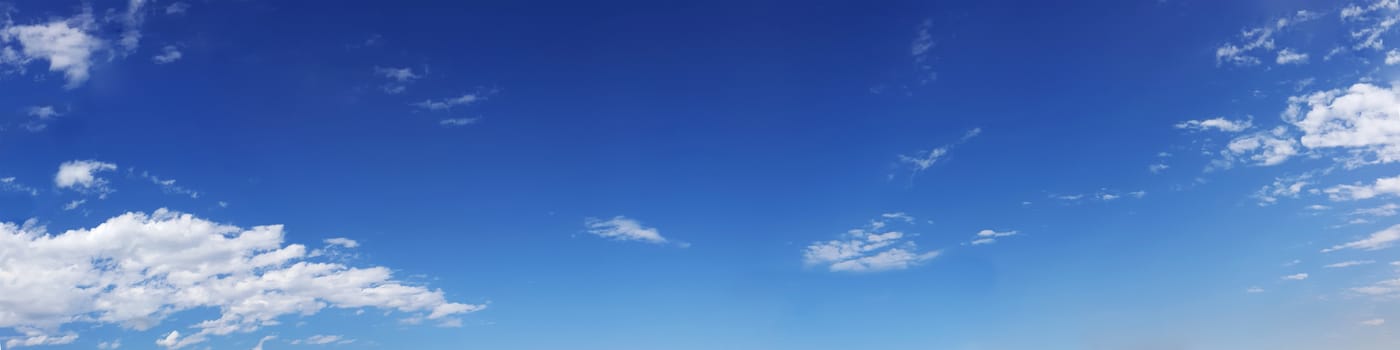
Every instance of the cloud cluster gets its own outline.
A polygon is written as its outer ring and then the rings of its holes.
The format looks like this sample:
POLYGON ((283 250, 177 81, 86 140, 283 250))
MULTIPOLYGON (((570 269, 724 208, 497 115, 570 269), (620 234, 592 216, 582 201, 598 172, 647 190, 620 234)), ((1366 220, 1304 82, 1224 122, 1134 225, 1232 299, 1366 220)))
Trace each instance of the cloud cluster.
POLYGON ((886 229, 890 223, 910 223, 904 219, 907 215, 896 213, 900 215, 887 215, 873 221, 865 227, 848 230, 839 240, 820 241, 809 244, 804 251, 804 262, 809 266, 826 266, 830 271, 847 272, 867 272, 905 269, 933 259, 939 255, 940 251, 932 251, 920 252, 916 244, 907 240, 906 233, 886 229))
POLYGON ((85 12, 72 18, 55 20, 46 23, 22 25, 8 24, 0 28, 0 59, 0 64, 14 65, 20 68, 36 60, 47 61, 50 71, 63 73, 67 81, 66 88, 76 88, 88 79, 94 53, 106 47, 105 41, 91 34, 96 28, 91 14, 85 12))
POLYGON ((162 209, 151 214, 129 213, 108 219, 96 227, 50 234, 32 221, 24 225, 0 224, 0 271, 0 328, 20 329, 24 336, 7 340, 9 346, 69 341, 78 335, 60 329, 72 323, 115 324, 128 329, 145 330, 160 326, 162 320, 181 311, 205 308, 217 310, 220 317, 188 325, 194 330, 187 335, 171 330, 155 343, 168 348, 178 348, 202 342, 212 336, 251 331, 279 323, 278 318, 289 315, 310 315, 327 308, 379 308, 414 314, 432 320, 451 322, 454 316, 483 309, 483 305, 448 302, 441 291, 396 281, 387 267, 360 268, 310 260, 302 244, 284 244, 284 233, 281 225, 258 226, 245 229, 162 209))

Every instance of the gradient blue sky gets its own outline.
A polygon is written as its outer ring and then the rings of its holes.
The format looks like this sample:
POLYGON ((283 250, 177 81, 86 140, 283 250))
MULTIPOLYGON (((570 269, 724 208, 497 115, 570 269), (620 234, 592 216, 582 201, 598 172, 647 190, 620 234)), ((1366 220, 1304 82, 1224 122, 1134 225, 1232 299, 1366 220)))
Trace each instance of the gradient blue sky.
POLYGON ((0 3, 0 223, 0 292, 0 343, 4 348, 105 349, 1022 349, 1396 349, 1400 343, 1400 258, 1390 246, 1400 240, 1400 89, 1399 2, 1227 1, 721 2, 368 1, 62 0, 0 3), (329 269, 318 275, 296 275, 310 265, 329 269))

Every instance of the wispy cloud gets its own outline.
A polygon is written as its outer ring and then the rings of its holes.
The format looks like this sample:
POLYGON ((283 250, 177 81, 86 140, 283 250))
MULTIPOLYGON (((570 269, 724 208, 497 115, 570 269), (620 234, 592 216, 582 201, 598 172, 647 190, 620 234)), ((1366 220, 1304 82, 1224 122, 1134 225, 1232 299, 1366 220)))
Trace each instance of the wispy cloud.
POLYGON ((912 181, 914 177, 931 167, 946 157, 950 150, 956 146, 964 143, 981 134, 982 128, 974 128, 964 133, 960 138, 958 142, 931 149, 926 151, 921 151, 911 154, 898 156, 899 163, 907 166, 910 172, 910 180, 912 181))
POLYGON ((940 251, 920 251, 914 242, 908 241, 905 233, 886 229, 889 224, 906 224, 912 221, 912 216, 909 221, 903 220, 905 216, 883 217, 873 220, 868 226, 849 230, 841 239, 815 242, 808 245, 804 251, 804 263, 810 266, 826 266, 828 270, 838 272, 869 272, 906 269, 930 260, 940 255, 940 251))
POLYGON ((1391 247, 1397 240, 1400 240, 1400 224, 1398 224, 1373 233, 1366 238, 1338 245, 1328 248, 1322 250, 1323 254, 1335 251, 1348 249, 1365 250, 1377 250, 1391 247))
POLYGON ((669 241, 660 234, 659 230, 653 227, 646 227, 639 221, 621 216, 616 216, 606 220, 591 218, 585 219, 585 226, 588 233, 601 237, 622 241, 639 241, 657 244, 663 244, 669 241))

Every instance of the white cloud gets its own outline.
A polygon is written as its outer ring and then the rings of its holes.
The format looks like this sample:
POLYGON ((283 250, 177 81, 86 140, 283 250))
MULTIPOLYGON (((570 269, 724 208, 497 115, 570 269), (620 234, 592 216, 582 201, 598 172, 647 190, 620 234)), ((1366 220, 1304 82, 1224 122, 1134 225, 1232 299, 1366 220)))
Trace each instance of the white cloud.
POLYGON ((74 200, 69 202, 63 206, 63 210, 68 211, 75 210, 80 206, 86 203, 86 199, 80 199, 74 200))
POLYGON ((946 156, 951 149, 955 146, 966 142, 982 133, 981 128, 974 128, 964 133, 958 142, 926 151, 919 151, 911 155, 899 155, 898 158, 899 163, 906 164, 910 167, 912 173, 911 178, 934 165, 946 156))
POLYGON ((1238 120, 1231 120, 1220 117, 1201 120, 1190 120, 1176 124, 1174 128, 1183 129, 1188 129, 1202 131, 1213 129, 1228 132, 1238 132, 1246 130, 1252 126, 1252 120, 1248 119, 1238 120))
POLYGON ((585 225, 587 228, 587 232, 601 237, 624 241, 633 240, 659 244, 668 242, 668 240, 662 236, 656 228, 643 226, 639 221, 620 216, 617 216, 611 219, 603 220, 592 218, 585 219, 585 225))
POLYGON ((1299 64, 1308 63, 1309 55, 1305 53, 1300 53, 1288 48, 1284 48, 1277 53, 1276 63, 1281 65, 1286 64, 1299 64))
POLYGON ((99 342, 98 349, 103 350, 111 350, 118 349, 122 346, 120 338, 109 342, 107 341, 99 342))
POLYGON ((484 97, 478 94, 466 94, 456 97, 439 100, 427 100, 412 104, 419 108, 436 111, 452 109, 450 108, 461 105, 466 105, 474 103, 484 99, 484 97))
POLYGON ((346 248, 357 248, 360 244, 356 241, 348 238, 338 237, 326 239, 323 242, 329 245, 333 245, 340 246, 346 248))
POLYGON ((1308 278, 1310 274, 1304 273, 1300 273, 1296 274, 1284 276, 1283 275, 1282 279, 1287 280, 1304 280, 1308 278))
POLYGON ((166 193, 188 196, 196 199, 200 197, 200 192, 178 185, 175 179, 162 178, 147 171, 142 171, 138 174, 132 169, 128 169, 129 174, 145 179, 158 186, 166 193))
POLYGON ((129 0, 127 12, 122 19, 123 27, 123 31, 119 40, 121 46, 124 54, 129 54, 137 49, 142 36, 140 28, 144 21, 144 13, 143 8, 147 0, 129 0))
POLYGON ((1365 261, 1357 260, 1353 260, 1351 261, 1347 261, 1326 265, 1323 267, 1328 268, 1343 268, 1357 266, 1366 265, 1376 263, 1372 260, 1363 260, 1365 261))
POLYGON ((1282 115, 1285 120, 1302 131, 1301 144, 1309 148, 1332 148, 1355 149, 1368 152, 1377 157, 1377 162, 1391 162, 1400 160, 1400 89, 1393 87, 1388 89, 1360 82, 1345 90, 1320 91, 1304 96, 1297 96, 1289 98, 1289 106, 1282 115))
POLYGON ((50 119, 54 117, 61 116, 61 113, 57 112, 53 106, 32 106, 27 109, 27 114, 41 119, 50 119))
POLYGON ((168 45, 162 48, 162 53, 152 57, 152 60, 157 64, 168 64, 181 59, 183 55, 178 48, 172 45, 168 45))
POLYGON ((839 240, 813 242, 804 249, 804 263, 810 266, 825 265, 830 271, 841 272, 869 272, 906 269, 937 257, 941 251, 919 252, 915 242, 907 241, 904 232, 884 230, 888 223, 910 223, 900 218, 887 218, 873 220, 869 226, 850 230, 839 240), (893 222, 885 219, 899 219, 893 222))
POLYGON ((1327 248, 1322 250, 1323 254, 1344 249, 1377 250, 1387 248, 1393 245, 1395 241, 1400 240, 1400 224, 1398 224, 1373 233, 1366 238, 1359 240, 1327 248))
POLYGON ((32 329, 34 334, 55 337, 61 327, 73 323, 113 324, 138 331, 151 329, 173 314, 192 309, 216 310, 220 317, 192 324, 193 333, 183 336, 177 331, 168 332, 156 343, 172 349, 204 342, 208 337, 255 330, 276 323, 283 315, 312 315, 327 307, 350 309, 372 307, 426 315, 427 319, 446 321, 452 316, 479 310, 485 306, 447 302, 442 291, 394 281, 391 270, 383 267, 354 268, 338 263, 307 261, 305 246, 285 243, 282 225, 270 225, 243 229, 161 209, 150 215, 130 213, 111 218, 96 227, 51 234, 34 225, 0 224, 0 263, 0 323, 0 328, 32 329))
POLYGON ((18 183, 16 177, 5 177, 0 179, 0 191, 9 192, 15 192, 26 193, 32 196, 37 196, 39 193, 38 189, 30 186, 18 183))
POLYGON ((190 7, 190 5, 186 3, 182 2, 176 2, 171 4, 165 8, 165 13, 168 15, 181 15, 186 13, 190 7))
POLYGON ((1152 164, 1147 167, 1150 173, 1156 174, 1166 170, 1171 167, 1164 163, 1158 163, 1156 164, 1152 164))
POLYGON ((1344 8, 1339 13, 1340 17, 1343 21, 1360 19, 1363 16, 1376 11, 1385 10, 1395 11, 1400 8, 1400 3, 1395 0, 1378 0, 1364 8, 1354 4, 1344 8))
POLYGON ((480 118, 476 118, 449 118, 440 120, 439 123, 441 126, 450 127, 454 127, 465 126, 474 124, 478 122, 480 118))
POLYGON ((17 42, 21 49, 17 51, 7 51, 10 59, 4 60, 21 66, 35 60, 48 60, 50 71, 63 72, 67 81, 66 88, 75 88, 88 79, 91 66, 93 53, 105 47, 104 41, 88 33, 87 30, 93 27, 92 16, 87 13, 65 20, 57 20, 42 24, 26 25, 6 25, 0 29, 0 42, 6 43, 17 42))
POLYGON ((264 346, 265 343, 269 341, 273 340, 277 338, 275 335, 268 335, 263 337, 258 341, 258 342, 255 347, 252 348, 252 350, 263 350, 264 346))
POLYGON ((1334 201, 1357 200, 1368 199, 1385 195, 1400 195, 1400 175, 1395 177, 1381 178, 1376 179, 1373 183, 1368 185, 1359 183, 1347 185, 1348 184, 1339 185, 1323 190, 1323 192, 1328 194, 1329 198, 1334 201))
POLYGON ((1297 198, 1304 190, 1308 185, 1313 184, 1307 180, 1312 179, 1313 173, 1312 172, 1294 176, 1277 177, 1271 184, 1263 186, 1253 194, 1253 197, 1259 200, 1258 205, 1263 206, 1267 206, 1277 203, 1279 198, 1297 198))
POLYGON ((1384 61, 1386 65, 1391 65, 1400 64, 1400 50, 1394 49, 1390 49, 1386 54, 1384 61))
POLYGON ((985 229, 976 233, 975 237, 977 238, 970 242, 973 245, 982 245, 995 243, 997 238, 1013 236, 1019 233, 1016 230, 999 232, 989 229, 985 229))
MULTIPOLYGON (((422 77, 422 75, 414 72, 412 68, 376 67, 374 67, 374 74, 389 80, 390 82, 382 86, 382 90, 389 94, 398 94, 406 91, 408 84, 422 77)), ((443 109, 450 107, 452 105, 444 105, 443 109)), ((464 103, 469 103, 472 101, 467 101, 464 103)))
POLYGON ((1279 127, 1267 132, 1258 132, 1233 139, 1222 153, 1224 160, 1222 167, 1230 167, 1227 165, 1239 160, 1246 159, 1252 161, 1255 166, 1271 166, 1280 164, 1299 153, 1294 140, 1287 137, 1285 128, 1279 127))
POLYGON ((1393 203, 1388 203, 1377 207, 1357 209, 1350 214, 1353 215, 1357 215, 1379 217, 1383 217, 1394 216, 1400 213, 1400 205, 1393 203))
POLYGON ((49 333, 39 329, 27 327, 20 327, 16 329, 21 333, 21 336, 12 338, 5 341, 5 347, 14 348, 28 346, 53 345, 61 345, 73 343, 79 336, 75 333, 67 333, 60 335, 49 333))
POLYGON ((1254 287, 1250 287, 1246 289, 1246 293, 1252 293, 1250 294, 1259 293, 1263 293, 1265 290, 1262 288, 1255 286, 1254 287))
POLYGON ((96 193, 102 196, 112 191, 107 187, 108 181, 95 174, 108 171, 114 171, 118 168, 115 164, 90 160, 77 160, 62 163, 54 178, 55 184, 58 188, 71 188, 86 193, 96 193))
POLYGON ((336 344, 345 344, 354 342, 355 340, 347 339, 340 335, 314 335, 304 339, 300 339, 294 340, 290 343, 295 344, 322 345, 335 343, 336 344))
POLYGON ((936 79, 938 74, 933 69, 929 57, 932 49, 936 44, 933 39, 932 32, 933 21, 930 19, 926 19, 918 25, 915 37, 910 46, 911 55, 914 61, 915 68, 920 74, 918 81, 920 85, 926 84, 936 79))
POLYGON ((1374 319, 1365 320, 1360 322, 1359 321, 1359 325, 1366 326, 1371 326, 1371 327, 1384 325, 1386 323, 1386 319, 1376 318, 1374 319))

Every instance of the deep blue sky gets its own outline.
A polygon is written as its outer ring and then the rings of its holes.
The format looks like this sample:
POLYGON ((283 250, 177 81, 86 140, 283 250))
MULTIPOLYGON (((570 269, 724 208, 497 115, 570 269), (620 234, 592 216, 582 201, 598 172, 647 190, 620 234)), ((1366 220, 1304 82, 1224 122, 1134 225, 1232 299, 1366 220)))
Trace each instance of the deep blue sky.
MULTIPOLYGON (((62 1, 0 4, 0 89, 0 181, 0 236, 0 322, 0 340, 59 348, 159 348, 172 330, 189 337, 200 322, 240 314, 241 296, 191 307, 169 298, 147 297, 162 308, 146 326, 107 320, 100 291, 69 301, 11 296, 45 290, 79 291, 98 282, 27 284, 13 276, 39 276, 101 261, 160 261, 158 234, 218 238, 218 234, 161 231, 161 208, 236 227, 283 224, 282 244, 340 252, 294 259, 393 270, 383 283, 408 286, 482 309, 424 320, 431 308, 402 309, 390 299, 350 306, 327 293, 309 295, 324 308, 274 313, 272 320, 182 346, 223 349, 262 348, 585 349, 1394 349, 1400 342, 1399 283, 1390 246, 1399 187, 1369 186, 1400 174, 1400 90, 1386 43, 1367 43, 1364 33, 1400 42, 1384 21, 1400 18, 1400 4, 1376 2, 1235 1, 718 2, 192 1, 62 1), (101 238, 101 226, 131 212, 150 214, 147 238, 101 238), (131 243, 131 251, 85 250, 47 256, 46 239, 89 237, 104 244, 131 243), (87 53, 84 69, 56 67, 54 51, 87 53), (1319 129, 1285 112, 1291 105, 1336 127, 1319 129), (65 183, 64 168, 81 164, 90 178, 65 183), (26 307, 50 302, 71 307, 41 312, 26 307), (123 47, 122 37, 135 31, 140 42, 123 47), (31 217, 44 231, 20 229, 31 217), (346 238, 357 243, 338 247, 329 238, 346 238)), ((185 286, 154 270, 136 270, 143 280, 129 285, 180 291, 216 289, 209 280, 185 286)), ((289 263, 206 277, 234 279, 272 276, 289 263)))

